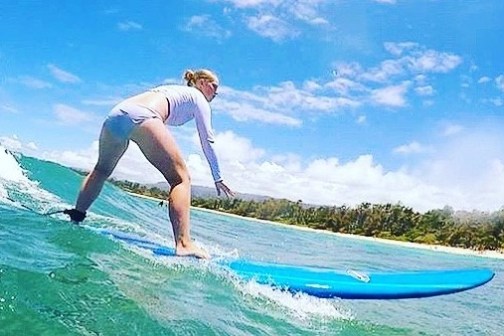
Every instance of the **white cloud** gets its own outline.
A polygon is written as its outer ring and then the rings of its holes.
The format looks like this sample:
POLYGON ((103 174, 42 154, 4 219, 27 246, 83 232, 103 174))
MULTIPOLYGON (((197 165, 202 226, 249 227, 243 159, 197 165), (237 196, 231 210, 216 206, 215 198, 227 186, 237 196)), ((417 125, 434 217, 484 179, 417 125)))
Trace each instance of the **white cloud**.
POLYGON ((292 26, 287 22, 277 17, 270 15, 262 15, 258 16, 252 16, 247 19, 247 24, 248 28, 254 31, 261 36, 269 38, 276 42, 279 42, 286 39, 292 38, 300 34, 293 26, 292 26))
MULTIPOLYGON (((462 58, 455 54, 428 49, 416 42, 386 42, 383 47, 396 58, 384 60, 377 66, 366 68, 356 62, 337 62, 334 66, 335 78, 323 85, 334 90, 338 94, 347 97, 360 104, 369 103, 395 107, 403 107, 408 105, 406 98, 410 86, 414 83, 414 91, 421 96, 433 96, 436 92, 434 86, 429 83, 429 74, 444 73, 452 71, 462 62, 462 58)), ((423 103, 429 105, 433 105, 431 100, 423 103)))
POLYGON ((18 78, 13 81, 23 84, 27 87, 35 89, 40 89, 51 88, 52 84, 48 82, 29 76, 19 76, 18 78))
POLYGON ((89 113, 81 111, 77 109, 67 105, 63 104, 56 104, 53 108, 54 113, 58 121, 63 124, 68 125, 75 125, 79 124, 83 122, 88 122, 93 120, 93 117, 89 113))
POLYGON ((423 74, 419 74, 414 77, 415 84, 420 86, 424 86, 427 85, 427 76, 423 74))
POLYGON ((339 205, 343 204, 354 205, 364 202, 379 203, 395 203, 399 202, 409 205, 414 198, 415 210, 425 210, 437 207, 439 199, 432 197, 422 199, 422 196, 431 195, 435 187, 423 184, 420 180, 400 172, 387 172, 381 165, 374 163, 371 155, 362 155, 355 160, 343 164, 336 158, 317 159, 308 164, 300 173, 283 171, 271 180, 276 181, 277 195, 293 200, 301 199, 306 203, 339 205))
POLYGON ((325 84, 325 87, 329 88, 333 90, 338 94, 345 96, 350 96, 354 92, 360 92, 367 91, 367 88, 362 84, 353 80, 347 78, 341 77, 337 77, 337 78, 325 84))
POLYGON ((499 97, 497 98, 490 99, 490 102, 496 106, 499 107, 504 105, 504 102, 502 98, 499 97))
POLYGON ((430 96, 434 94, 434 90, 432 86, 428 85, 424 86, 416 87, 415 90, 416 93, 421 96, 430 96))
POLYGON ((334 64, 335 71, 334 69, 334 71, 337 76, 351 78, 358 78, 360 75, 364 70, 362 66, 359 63, 355 62, 338 62, 334 64))
POLYGON ((504 75, 501 75, 497 77, 496 76, 495 81, 496 85, 498 89, 504 92, 504 75))
POLYGON ((426 107, 429 107, 434 105, 434 101, 432 100, 424 100, 423 102, 422 100, 422 105, 426 107))
POLYGON ((293 3, 288 7, 290 12, 298 19, 313 25, 324 25, 328 24, 328 21, 320 15, 318 8, 319 4, 326 2, 323 0, 300 0, 293 3))
POLYGON ((282 2, 285 0, 225 0, 228 2, 239 8, 259 7, 264 5, 265 6, 273 6, 273 7, 277 6, 282 2))
POLYGON ((330 4, 325 0, 298 0, 294 1, 288 0, 222 0, 231 4, 233 9, 226 8, 226 14, 235 17, 237 12, 242 15, 247 28, 261 36, 277 42, 296 38, 302 34, 306 25, 324 28, 330 26, 330 22, 324 17, 325 12, 321 7, 330 4))
POLYGON ((285 172, 285 169, 280 165, 272 162, 266 161, 259 166, 259 170, 262 172, 274 174, 285 172))
POLYGON ((448 124, 450 125, 446 125, 442 131, 442 135, 445 136, 450 136, 458 134, 464 130, 464 127, 460 125, 456 124, 448 124))
POLYGON ((467 75, 462 75, 460 76, 461 82, 461 87, 466 88, 472 87, 471 86, 473 82, 473 78, 467 75))
POLYGON ((30 142, 26 144, 26 147, 31 150, 35 150, 34 151, 38 150, 38 145, 37 147, 36 143, 32 142, 30 142))
MULTIPOLYGON (((231 184, 244 191, 286 198, 293 200, 301 199, 306 202, 317 204, 358 204, 365 201, 378 203, 391 202, 400 202, 421 211, 452 205, 456 209, 464 209, 497 210, 502 206, 504 197, 502 186, 504 182, 504 140, 498 127, 490 128, 483 126, 457 137, 444 138, 449 141, 436 144, 436 151, 417 142, 412 142, 407 146, 409 151, 425 153, 426 160, 413 169, 386 170, 383 166, 373 161, 372 155, 362 155, 345 163, 334 157, 317 159, 301 164, 297 156, 287 164, 281 161, 268 159, 268 155, 259 155, 253 160, 241 161, 241 169, 236 165, 229 167, 224 163, 224 176, 228 175, 231 184)), ((251 142, 246 142, 241 151, 251 151, 251 142)), ((233 152, 240 152, 239 145, 233 148, 233 152)), ((226 145, 221 148, 226 151, 226 145)))
POLYGON ((256 121, 268 124, 277 124, 291 126, 299 126, 303 123, 300 119, 269 111, 259 107, 253 107, 250 103, 223 102, 216 104, 215 111, 223 111, 237 121, 256 121))
MULTIPOLYGON (((217 134, 215 140, 215 148, 221 159, 228 162, 236 161, 242 164, 248 164, 260 160, 265 155, 265 151, 254 147, 249 139, 241 137, 230 131, 217 134)), ((194 133, 193 142, 196 148, 199 148, 199 137, 194 133)))
POLYGON ((229 38, 232 34, 230 31, 223 28, 208 15, 191 16, 183 27, 184 31, 193 32, 199 35, 202 35, 218 39, 222 39, 229 38))
POLYGON ((361 124, 365 124, 367 119, 366 120, 366 116, 365 115, 361 115, 356 119, 356 123, 361 124))
POLYGON ((322 113, 326 114, 335 113, 343 109, 359 107, 361 103, 350 98, 331 95, 315 94, 313 91, 323 87, 315 82, 310 82, 309 87, 305 84, 303 88, 297 88, 295 84, 291 82, 283 82, 276 86, 266 87, 258 86, 247 92, 231 89, 227 87, 221 87, 222 94, 213 103, 213 108, 215 112, 228 114, 237 121, 258 121, 263 123, 287 125, 288 126, 300 126, 303 122, 300 116, 305 117, 308 112, 313 114, 322 113))
POLYGON ((140 24, 136 22, 132 21, 123 21, 125 22, 120 22, 117 24, 117 28, 121 31, 125 31, 142 30, 143 28, 144 27, 140 24))
POLYGON ((23 147, 23 145, 19 138, 18 139, 17 135, 14 135, 10 137, 6 136, 0 136, 0 143, 8 149, 14 151, 21 151, 23 147))
POLYGON ((367 71, 360 76, 360 79, 368 81, 380 82, 384 82, 388 81, 391 77, 405 74, 405 68, 402 60, 386 60, 381 62, 380 66, 376 68, 372 68, 367 71))
POLYGON ((476 125, 462 133, 449 137, 446 142, 438 144, 436 153, 429 158, 419 166, 416 175, 422 176, 425 182, 438 186, 441 190, 445 190, 451 194, 452 199, 446 199, 447 204, 451 204, 458 208, 488 210, 497 210, 503 206, 504 192, 504 172, 503 168, 504 148, 504 140, 499 125, 476 125))
POLYGON ((462 63, 462 59, 460 56, 453 54, 444 52, 440 52, 433 50, 428 50, 412 57, 408 58, 409 65, 413 70, 421 72, 447 73, 462 63))
POLYGON ((323 11, 319 8, 321 4, 327 4, 327 0, 298 0, 294 1, 288 0, 223 0, 232 4, 234 7, 247 13, 255 13, 249 16, 262 17, 260 16, 282 17, 289 22, 300 21, 300 22, 315 26, 323 26, 330 23, 322 15, 323 11))
POLYGON ((395 56, 399 58, 382 62, 382 65, 377 69, 372 69, 363 75, 365 78, 378 81, 382 81, 387 79, 392 75, 403 74, 407 70, 414 73, 446 73, 454 69, 462 63, 462 58, 456 54, 428 49, 414 42, 404 42, 396 43, 387 41, 384 45, 385 49, 395 56))
POLYGON ((485 76, 481 77, 478 81, 479 85, 480 84, 486 83, 491 81, 491 78, 487 77, 488 76, 485 76))
MULTIPOLYGON (((401 43, 389 43, 385 46, 395 54, 402 55, 399 59, 382 61, 378 67, 366 69, 356 62, 348 63, 339 62, 335 66, 335 76, 328 81, 312 79, 304 82, 300 88, 291 81, 282 82, 275 86, 267 87, 260 86, 256 87, 250 92, 242 92, 223 87, 223 94, 214 104, 217 111, 231 115, 235 120, 242 121, 258 120, 263 122, 295 126, 301 126, 305 117, 314 113, 336 113, 350 109, 354 109, 367 104, 401 108, 408 105, 407 96, 410 87, 415 84, 414 90, 416 94, 425 97, 434 95, 436 91, 432 85, 428 83, 427 75, 418 71, 433 72, 440 72, 447 71, 458 64, 451 61, 453 55, 432 50, 427 50, 418 44, 409 42, 401 43), (376 88, 376 83, 384 83, 389 85, 376 88), (390 80, 396 78, 399 82, 395 84, 390 80)), ((431 106, 434 102, 430 100, 422 103, 426 106, 431 106)), ((458 60, 458 55, 453 57, 458 60)))
POLYGON ((321 95, 316 96, 309 92, 297 88, 293 82, 288 81, 281 83, 277 86, 268 88, 266 93, 268 98, 268 103, 271 104, 279 109, 283 109, 289 111, 295 109, 293 108, 310 111, 314 111, 331 112, 342 107, 358 107, 359 103, 350 99, 342 97, 325 96, 321 95))
POLYGON ((47 67, 53 76, 54 77, 59 81, 65 83, 77 83, 81 82, 81 79, 77 76, 58 67, 52 64, 48 64, 47 67))
POLYGON ((286 114, 273 108, 266 98, 262 95, 230 89, 226 87, 221 87, 220 89, 223 94, 213 102, 213 110, 219 113, 224 113, 229 115, 235 120, 244 122, 247 121, 256 121, 269 124, 277 124, 291 126, 299 126, 303 123, 301 120, 292 116, 284 115, 286 114))
POLYGON ((406 101, 405 96, 408 90, 408 84, 402 84, 398 85, 390 86, 384 88, 378 89, 373 90, 371 96, 372 101, 377 104, 386 106, 395 107, 402 107, 406 105, 406 101))
POLYGON ((386 4, 396 4, 396 0, 372 0, 375 2, 386 4))
POLYGON ((418 48, 420 44, 413 42, 400 42, 396 43, 392 42, 385 42, 384 44, 384 48, 393 55, 396 56, 400 56, 406 51, 407 51, 418 48))
POLYGON ((32 154, 34 150, 35 151, 38 150, 38 145, 37 147, 36 143, 32 142, 25 143, 20 140, 17 135, 14 135, 10 136, 0 136, 0 144, 4 146, 6 148, 13 151, 27 153, 32 154))
POLYGON ((312 92, 316 91, 322 88, 322 87, 320 84, 313 80, 308 80, 303 83, 303 89, 308 90, 306 91, 312 92))
POLYGON ((395 153, 402 154, 423 153, 427 151, 429 151, 429 149, 422 145, 418 142, 414 141, 408 144, 399 146, 393 149, 394 154, 395 153))

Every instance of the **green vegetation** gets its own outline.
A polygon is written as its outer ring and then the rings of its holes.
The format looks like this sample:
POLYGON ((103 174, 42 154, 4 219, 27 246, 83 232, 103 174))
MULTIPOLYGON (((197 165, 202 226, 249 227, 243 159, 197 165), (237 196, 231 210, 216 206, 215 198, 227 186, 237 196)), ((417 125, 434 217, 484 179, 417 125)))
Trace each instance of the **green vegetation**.
MULTIPOLYGON (((341 206, 321 206, 317 207, 304 205, 301 200, 294 202, 283 199, 269 199, 260 201, 219 198, 201 198, 195 197, 192 201, 192 206, 208 209, 259 219, 274 221, 286 224, 351 234, 427 244, 433 244, 466 248, 477 250, 489 250, 504 251, 504 209, 491 214, 478 212, 455 212, 450 208, 431 210, 422 214, 400 204, 377 204, 363 203, 355 207, 341 206)), ((163 199, 167 198, 168 192, 157 188, 148 188, 140 184, 127 181, 113 181, 112 182, 127 191, 147 196, 163 199)))

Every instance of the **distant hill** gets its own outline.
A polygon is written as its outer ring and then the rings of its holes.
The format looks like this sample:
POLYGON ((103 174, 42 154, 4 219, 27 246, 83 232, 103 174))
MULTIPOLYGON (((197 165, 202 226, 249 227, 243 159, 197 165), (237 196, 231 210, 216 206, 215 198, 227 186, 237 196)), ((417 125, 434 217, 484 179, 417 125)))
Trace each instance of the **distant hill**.
MULTIPOLYGON (((191 190, 192 197, 206 198, 217 197, 216 190, 215 188, 200 186, 192 185, 191 190)), ((270 199, 274 199, 272 197, 260 195, 241 193, 236 193, 236 197, 244 200, 261 201, 270 199)), ((152 184, 145 184, 146 187, 151 188, 157 187, 161 190, 166 191, 170 188, 167 182, 159 182, 152 184)))

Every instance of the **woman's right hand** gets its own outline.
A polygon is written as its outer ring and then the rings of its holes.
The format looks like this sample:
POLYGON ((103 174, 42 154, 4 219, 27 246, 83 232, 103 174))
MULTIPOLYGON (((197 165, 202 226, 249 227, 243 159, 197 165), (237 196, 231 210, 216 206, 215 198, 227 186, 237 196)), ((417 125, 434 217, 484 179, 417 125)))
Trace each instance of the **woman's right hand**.
POLYGON ((216 189, 217 191, 217 195, 219 196, 221 195, 221 191, 228 197, 233 197, 235 196, 234 192, 230 190, 230 188, 222 181, 217 181, 219 182, 215 182, 216 189))

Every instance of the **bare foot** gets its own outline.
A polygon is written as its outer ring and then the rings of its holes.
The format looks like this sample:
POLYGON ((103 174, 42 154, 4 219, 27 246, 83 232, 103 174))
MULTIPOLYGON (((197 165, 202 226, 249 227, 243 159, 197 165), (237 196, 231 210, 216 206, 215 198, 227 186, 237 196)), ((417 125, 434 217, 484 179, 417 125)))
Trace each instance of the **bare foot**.
POLYGON ((211 257, 209 253, 195 245, 195 244, 191 242, 189 243, 184 245, 181 243, 177 244, 176 249, 176 255, 179 256, 191 256, 202 259, 210 259, 211 257))

